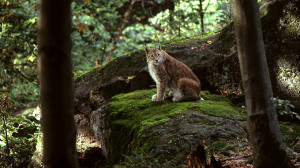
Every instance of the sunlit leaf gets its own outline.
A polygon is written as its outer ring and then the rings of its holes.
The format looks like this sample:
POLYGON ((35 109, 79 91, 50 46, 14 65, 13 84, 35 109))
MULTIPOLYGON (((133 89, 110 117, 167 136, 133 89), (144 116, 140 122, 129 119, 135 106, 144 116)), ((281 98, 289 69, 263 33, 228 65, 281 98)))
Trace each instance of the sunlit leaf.
POLYGON ((37 17, 32 17, 34 18, 31 18, 24 22, 26 23, 23 24, 28 25, 32 25, 37 23, 37 17))
POLYGON ((29 56, 28 61, 34 62, 34 61, 36 58, 36 56, 32 54, 33 55, 29 56))

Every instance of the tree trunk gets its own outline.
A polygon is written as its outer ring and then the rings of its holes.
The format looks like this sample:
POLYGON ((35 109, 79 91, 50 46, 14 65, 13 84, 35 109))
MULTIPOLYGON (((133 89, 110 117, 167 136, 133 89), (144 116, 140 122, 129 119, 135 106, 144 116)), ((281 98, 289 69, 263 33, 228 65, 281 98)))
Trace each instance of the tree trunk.
POLYGON ((70 37, 71 29, 71 0, 59 1, 61 0, 42 0, 40 8, 40 18, 38 35, 39 53, 39 58, 40 96, 42 119, 43 143, 43 163, 46 168, 57 168, 61 167, 66 168, 77 167, 76 152, 75 147, 76 135, 73 106, 72 77, 71 48, 71 41, 70 37))
POLYGON ((179 5, 178 16, 179 21, 178 19, 178 36, 181 37, 181 11, 180 4, 180 0, 178 1, 179 5))
POLYGON ((273 96, 269 73, 265 53, 259 17, 257 1, 255 0, 231 0, 231 7, 234 21, 240 66, 247 108, 251 145, 253 149, 254 168, 282 168, 289 167, 289 161, 281 137, 278 125, 277 117, 272 98, 273 96))
POLYGON ((200 7, 199 11, 200 9, 200 14, 201 24, 201 28, 203 35, 205 31, 204 30, 204 14, 203 9, 202 0, 199 0, 200 4, 199 9, 200 7))

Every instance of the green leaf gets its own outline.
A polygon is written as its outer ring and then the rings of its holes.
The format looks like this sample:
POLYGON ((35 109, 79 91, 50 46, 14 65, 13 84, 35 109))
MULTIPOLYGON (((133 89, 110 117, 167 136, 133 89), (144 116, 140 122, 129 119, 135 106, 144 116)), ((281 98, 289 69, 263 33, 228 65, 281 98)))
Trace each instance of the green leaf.
POLYGON ((24 25, 32 25, 37 23, 37 17, 32 17, 34 18, 31 18, 24 22, 24 25))
POLYGON ((37 58, 36 57, 33 53, 30 57, 29 55, 28 61, 35 62, 33 61, 37 58))

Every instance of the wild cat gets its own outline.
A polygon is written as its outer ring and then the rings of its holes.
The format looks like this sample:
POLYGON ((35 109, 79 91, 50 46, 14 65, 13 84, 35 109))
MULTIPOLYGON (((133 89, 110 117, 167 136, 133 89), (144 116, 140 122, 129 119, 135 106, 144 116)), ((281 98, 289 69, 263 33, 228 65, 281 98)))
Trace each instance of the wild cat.
POLYGON ((158 93, 152 96, 152 101, 163 101, 165 94, 165 88, 169 88, 170 91, 168 95, 172 97, 172 101, 176 102, 181 101, 192 101, 200 99, 200 94, 201 86, 200 81, 190 68, 188 66, 174 58, 161 49, 161 46, 158 42, 156 48, 151 49, 146 46, 145 49, 148 66, 149 71, 151 76, 156 83, 157 92, 158 93))

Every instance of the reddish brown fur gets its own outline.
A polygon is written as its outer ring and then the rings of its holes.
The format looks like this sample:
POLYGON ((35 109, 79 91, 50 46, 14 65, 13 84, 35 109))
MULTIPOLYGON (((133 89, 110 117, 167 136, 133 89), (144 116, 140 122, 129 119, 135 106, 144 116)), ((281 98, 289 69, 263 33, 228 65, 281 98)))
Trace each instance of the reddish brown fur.
POLYGON ((157 85, 157 94, 152 97, 152 101, 162 101, 164 98, 165 87, 169 88, 172 92, 168 94, 173 97, 173 101, 181 101, 198 100, 200 97, 200 93, 201 87, 199 79, 197 77, 189 67, 183 63, 177 60, 171 56, 161 49, 159 43, 155 49, 149 49, 146 45, 146 55, 150 74, 155 81, 157 85))

